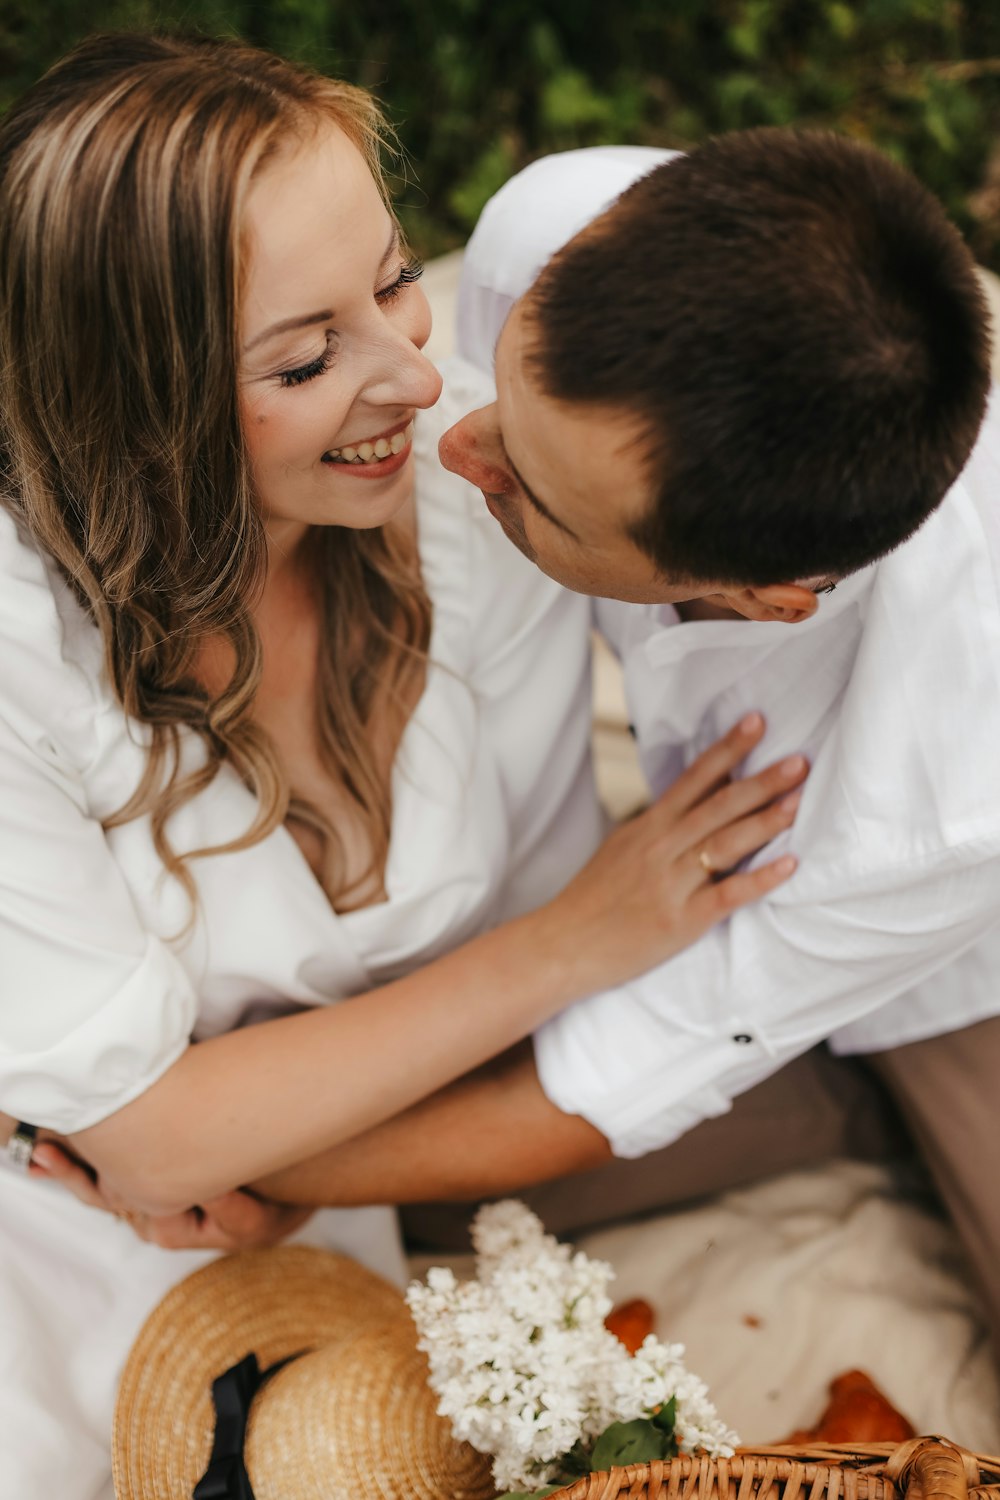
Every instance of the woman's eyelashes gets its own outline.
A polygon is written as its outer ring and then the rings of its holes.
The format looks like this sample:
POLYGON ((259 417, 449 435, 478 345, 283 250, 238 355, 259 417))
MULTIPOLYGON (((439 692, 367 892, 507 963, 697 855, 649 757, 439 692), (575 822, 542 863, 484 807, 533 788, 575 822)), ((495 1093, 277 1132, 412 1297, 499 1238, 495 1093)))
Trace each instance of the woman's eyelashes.
MULTIPOLYGON (((331 330, 327 335, 327 343, 323 353, 314 360, 294 369, 281 372, 278 378, 282 387, 287 388, 300 385, 320 375, 330 368, 334 360, 336 336, 331 330)), ((376 302, 383 306, 395 300, 405 288, 415 283, 423 273, 423 265, 419 260, 411 259, 403 265, 394 281, 374 294, 376 302)))
POLYGON ((312 361, 298 368, 281 372, 279 379, 281 386, 286 388, 302 384, 325 372, 333 363, 335 352, 335 335, 328 331, 326 346, 322 354, 312 361))
POLYGON ((401 268, 394 282, 376 293, 376 301, 384 304, 393 300, 408 286, 416 282, 422 276, 424 268, 422 262, 412 257, 401 268))

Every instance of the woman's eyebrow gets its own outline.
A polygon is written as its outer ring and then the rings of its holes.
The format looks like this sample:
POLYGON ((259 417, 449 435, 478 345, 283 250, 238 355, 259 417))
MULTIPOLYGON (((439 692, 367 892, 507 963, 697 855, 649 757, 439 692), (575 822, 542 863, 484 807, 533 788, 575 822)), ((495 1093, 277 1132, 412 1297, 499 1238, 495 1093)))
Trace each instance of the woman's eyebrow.
MULTIPOLYGON (((280 321, 270 326, 257 335, 244 346, 244 353, 248 353, 266 340, 278 334, 331 321, 334 316, 334 310, 328 308, 313 313, 305 314, 280 321)), ((399 240, 399 227, 393 220, 389 241, 378 267, 380 273, 398 248, 399 240)))
POLYGON ((332 308, 316 312, 286 319, 272 325, 256 336, 244 346, 244 353, 247 353, 268 339, 278 334, 331 321, 334 315, 332 308))

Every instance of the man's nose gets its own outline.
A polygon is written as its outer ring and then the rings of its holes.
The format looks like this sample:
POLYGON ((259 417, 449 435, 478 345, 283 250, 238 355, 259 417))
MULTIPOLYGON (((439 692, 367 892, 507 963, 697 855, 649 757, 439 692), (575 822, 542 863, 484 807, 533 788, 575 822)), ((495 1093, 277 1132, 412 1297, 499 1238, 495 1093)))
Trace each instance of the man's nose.
POLYGON ((470 413, 443 434, 439 444, 439 456, 444 467, 466 479, 487 493, 502 494, 510 489, 511 475, 498 461, 502 452, 495 423, 495 405, 470 413))

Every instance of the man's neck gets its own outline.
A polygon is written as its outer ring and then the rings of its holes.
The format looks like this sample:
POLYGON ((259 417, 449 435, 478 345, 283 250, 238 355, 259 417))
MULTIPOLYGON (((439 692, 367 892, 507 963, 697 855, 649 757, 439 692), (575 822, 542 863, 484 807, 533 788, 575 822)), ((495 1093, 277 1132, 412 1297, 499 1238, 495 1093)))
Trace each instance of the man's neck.
POLYGON ((720 602, 721 596, 711 595, 682 602, 675 605, 678 614, 682 621, 707 620, 737 620, 746 619, 743 615, 720 602))

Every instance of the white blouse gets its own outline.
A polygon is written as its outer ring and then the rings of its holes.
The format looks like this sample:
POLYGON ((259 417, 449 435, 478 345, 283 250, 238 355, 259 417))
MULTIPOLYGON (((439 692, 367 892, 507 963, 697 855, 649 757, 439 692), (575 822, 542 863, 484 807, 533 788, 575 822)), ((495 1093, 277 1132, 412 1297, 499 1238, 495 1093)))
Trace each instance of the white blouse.
MULTIPOLYGON (((402 738, 392 777, 393 814, 384 903, 337 915, 284 826, 250 849, 197 859, 189 865, 199 893, 193 929, 178 940, 189 914, 187 898, 156 857, 147 816, 106 832, 101 822, 126 801, 144 765, 144 729, 126 719, 104 674, 99 634, 54 566, 0 515, 0 1110, 68 1134, 91 1125, 135 1098, 168 1069, 189 1043, 253 1021, 357 994, 401 975, 490 925, 546 899, 586 860, 600 838, 601 822, 589 764, 587 604, 546 579, 508 544, 473 488, 437 464, 437 439, 467 409, 492 398, 488 381, 455 363, 437 409, 419 417, 415 442, 420 560, 434 612, 426 687, 402 738)), ((179 851, 222 843, 248 827, 254 810, 251 794, 229 766, 174 816, 169 832, 179 851)), ((184 749, 192 759, 204 752, 191 734, 184 749)))

